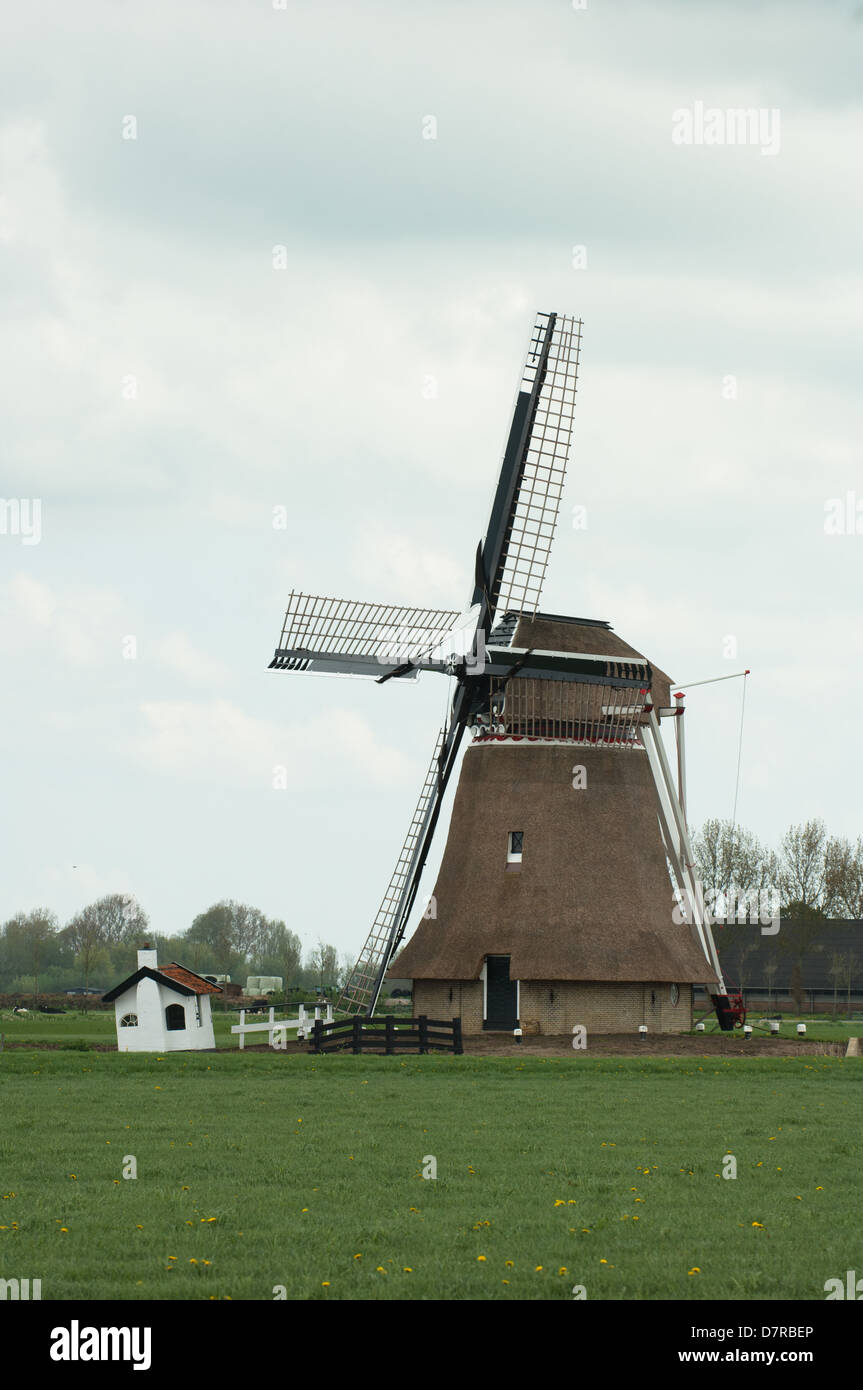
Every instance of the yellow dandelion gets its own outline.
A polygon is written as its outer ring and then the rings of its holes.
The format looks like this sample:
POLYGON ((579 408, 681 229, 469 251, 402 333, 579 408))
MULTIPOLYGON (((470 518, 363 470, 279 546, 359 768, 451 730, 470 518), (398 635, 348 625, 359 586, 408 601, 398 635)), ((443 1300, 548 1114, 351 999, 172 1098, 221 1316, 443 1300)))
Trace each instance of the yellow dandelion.
POLYGON ((567 1273, 567 1268, 565 1267, 560 1267, 558 1271, 559 1275, 566 1275, 567 1273))
POLYGON ((510 1268, 514 1267, 514 1261, 510 1260, 506 1260, 508 1261, 505 1261, 505 1267, 510 1268))
POLYGON ((376 1268, 376 1272, 384 1273, 385 1275, 386 1271, 383 1267, 379 1266, 376 1268))
POLYGON ((403 1267, 403 1272, 408 1273, 412 1273, 413 1269, 410 1267, 403 1267))
POLYGON ((477 1262, 484 1262, 486 1261, 486 1257, 484 1255, 480 1255, 475 1258, 477 1258, 477 1262))
POLYGON ((535 1268, 535 1272, 542 1272, 544 1267, 542 1266, 536 1266, 535 1268))
POLYGON ((824 1190, 823 1186, 816 1186, 815 1190, 820 1191, 824 1190))
POLYGON ((753 1227, 763 1228, 763 1223, 761 1223, 757 1221, 754 1221, 751 1223, 753 1227))
POLYGON ((554 1207, 562 1206, 566 1204, 565 1200, 561 1199, 556 1199, 554 1203, 554 1207))
POLYGON ((68 1233, 68 1228, 62 1227, 61 1228, 61 1233, 68 1233))
POLYGON ((605 1258, 601 1258, 599 1262, 603 1264, 607 1264, 608 1262, 605 1258))
POLYGON ((137 1224, 136 1227, 136 1229, 141 1230, 143 1229, 143 1226, 141 1224, 137 1224))
POLYGON ((510 1280, 504 1279, 503 1278, 502 1283, 502 1284, 507 1285, 509 1285, 510 1280))
POLYGON ((208 1266, 212 1263, 210 1262, 212 1261, 204 1259, 206 1260, 203 1260, 203 1264, 208 1266))
POLYGON ((192 1263, 196 1264, 198 1263, 197 1259, 193 1258, 190 1258, 189 1262, 192 1263))
POLYGON ((330 1285, 330 1281, 322 1281, 322 1287, 329 1287, 330 1285))
POLYGON ((699 1267, 694 1267, 688 1271, 688 1275, 700 1274, 701 1271, 699 1267))

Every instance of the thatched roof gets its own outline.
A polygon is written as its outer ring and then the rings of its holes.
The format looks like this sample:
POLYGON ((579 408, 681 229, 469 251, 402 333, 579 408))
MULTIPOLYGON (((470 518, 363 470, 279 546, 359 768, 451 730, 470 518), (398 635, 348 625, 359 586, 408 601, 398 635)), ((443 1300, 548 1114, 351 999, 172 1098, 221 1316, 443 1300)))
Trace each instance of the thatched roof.
MULTIPOLYGON (((521 616, 513 638, 512 647, 537 650, 571 652, 624 657, 637 656, 649 660, 644 653, 638 651, 620 638, 614 631, 601 625, 583 623, 573 620, 539 614, 534 618, 521 616)), ((654 703, 659 707, 669 707, 670 701, 671 678, 651 663, 653 674, 651 691, 654 703)))
MULTIPOLYGON (((466 752, 456 793, 446 848, 434 892, 436 917, 423 920, 390 969, 394 978, 462 980, 479 978, 486 954, 511 955, 510 976, 517 979, 699 983, 715 986, 715 980, 688 926, 674 924, 672 890, 658 824, 655 788, 643 749, 524 741, 473 744, 466 752), (507 868, 507 836, 513 830, 524 831, 523 861, 518 869, 507 868), (577 763, 586 767, 587 787, 574 790, 572 770, 577 763)), ((640 655, 608 630, 539 618, 521 621, 513 645, 617 655, 640 655)), ((669 704, 669 679, 654 668, 654 696, 659 704, 669 704)))

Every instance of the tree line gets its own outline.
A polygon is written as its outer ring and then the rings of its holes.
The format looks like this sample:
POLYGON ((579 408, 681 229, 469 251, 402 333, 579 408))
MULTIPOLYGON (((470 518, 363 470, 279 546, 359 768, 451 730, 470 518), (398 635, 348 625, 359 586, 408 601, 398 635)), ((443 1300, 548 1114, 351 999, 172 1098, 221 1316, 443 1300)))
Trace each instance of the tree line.
POLYGON ((788 828, 775 849, 764 844, 753 832, 728 820, 709 819, 693 834, 692 843, 698 873, 707 897, 728 910, 713 915, 734 918, 733 906, 756 902, 760 894, 769 894, 783 917, 820 919, 839 918, 863 920, 863 837, 855 841, 830 835, 823 819, 817 818, 788 828))
POLYGON ((336 947, 320 941, 303 961, 302 940, 281 921, 269 918, 258 909, 232 900, 216 903, 197 916, 185 932, 171 938, 151 931, 149 916, 133 896, 111 893, 86 906, 62 927, 55 913, 46 907, 17 913, 0 925, 0 993, 47 994, 84 986, 106 990, 137 969, 137 950, 147 940, 164 963, 174 959, 200 974, 223 974, 244 985, 248 975, 282 976, 285 989, 339 988, 353 962, 346 956, 340 961, 336 947))

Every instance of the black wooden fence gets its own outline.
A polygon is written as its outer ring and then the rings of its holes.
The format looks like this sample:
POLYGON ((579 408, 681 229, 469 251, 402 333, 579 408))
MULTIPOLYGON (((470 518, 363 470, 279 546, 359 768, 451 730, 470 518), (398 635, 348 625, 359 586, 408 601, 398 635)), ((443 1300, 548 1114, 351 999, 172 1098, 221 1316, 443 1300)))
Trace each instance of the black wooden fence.
POLYGON ((422 1054, 432 1051, 446 1051, 459 1055, 463 1053, 461 1018, 456 1018, 446 1021, 433 1020, 425 1016, 407 1019, 389 1015, 371 1019, 358 1016, 349 1019, 326 1022, 319 1019, 315 1020, 309 1046, 312 1052, 318 1054, 349 1050, 356 1054, 365 1052, 386 1055, 415 1051, 422 1054))

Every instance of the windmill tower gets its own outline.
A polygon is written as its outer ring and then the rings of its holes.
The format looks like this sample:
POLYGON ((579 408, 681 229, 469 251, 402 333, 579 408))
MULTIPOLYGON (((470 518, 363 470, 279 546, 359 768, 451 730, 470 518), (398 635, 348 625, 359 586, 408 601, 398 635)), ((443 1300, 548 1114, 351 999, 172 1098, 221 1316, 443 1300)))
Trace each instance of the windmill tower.
POLYGON ((470 730, 437 884, 412 938, 401 952, 394 973, 414 981, 414 1012, 445 1017, 460 1015, 466 1033, 528 1026, 559 1034, 580 1023, 593 1031, 686 1030, 692 1025, 692 986, 706 985, 723 1027, 730 1026, 726 991, 698 884, 682 804, 682 782, 675 786, 659 727, 670 716, 682 730, 682 702, 671 705, 670 679, 601 621, 544 614, 538 609, 570 452, 582 323, 570 317, 540 313, 534 325, 484 541, 477 548, 467 627, 453 611, 384 606, 291 593, 272 669, 372 678, 380 684, 432 671, 455 679, 450 719, 441 731, 401 853, 374 923, 342 994, 341 1009, 372 1015, 384 980, 407 929, 448 784, 464 734, 470 730))

